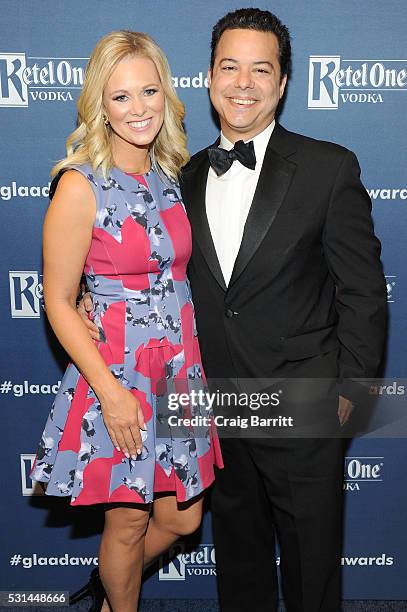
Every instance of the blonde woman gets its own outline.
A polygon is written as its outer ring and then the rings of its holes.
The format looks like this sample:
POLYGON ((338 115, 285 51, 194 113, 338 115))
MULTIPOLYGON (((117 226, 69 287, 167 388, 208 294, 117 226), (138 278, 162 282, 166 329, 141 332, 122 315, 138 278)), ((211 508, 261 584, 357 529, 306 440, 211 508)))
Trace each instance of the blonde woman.
MULTIPOLYGON (((166 393, 205 386, 186 267, 191 251, 191 232, 176 180, 188 157, 182 122, 184 110, 173 89, 168 63, 162 51, 148 35, 119 30, 102 38, 94 49, 87 68, 84 86, 78 101, 78 127, 67 140, 67 157, 54 167, 54 192, 44 223, 44 295, 48 318, 59 340, 71 359, 45 426, 31 474, 32 479, 46 484, 46 495, 71 496, 71 506, 105 504, 105 525, 99 551, 99 570, 107 598, 92 609, 133 612, 138 601, 142 568, 182 535, 195 531, 201 522, 202 492, 214 481, 214 465, 223 467, 218 440, 209 418, 199 436, 190 426, 168 427, 166 393), (100 341, 93 341, 75 307, 78 288, 83 271, 93 300, 93 319, 100 331, 100 341)), ((205 406, 187 406, 187 415, 209 416, 205 406)))

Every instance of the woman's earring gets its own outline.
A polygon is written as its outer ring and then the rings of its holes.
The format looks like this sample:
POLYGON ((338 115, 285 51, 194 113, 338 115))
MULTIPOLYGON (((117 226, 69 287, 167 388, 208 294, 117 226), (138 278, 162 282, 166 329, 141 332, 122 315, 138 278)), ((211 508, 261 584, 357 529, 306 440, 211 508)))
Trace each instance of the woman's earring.
POLYGON ((103 119, 104 123, 106 126, 110 124, 108 117, 105 115, 103 115, 103 119))

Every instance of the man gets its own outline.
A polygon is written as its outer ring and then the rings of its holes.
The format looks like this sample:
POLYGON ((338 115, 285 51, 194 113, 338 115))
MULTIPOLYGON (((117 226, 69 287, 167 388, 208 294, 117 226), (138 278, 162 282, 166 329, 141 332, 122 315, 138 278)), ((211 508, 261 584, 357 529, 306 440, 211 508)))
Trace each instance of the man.
MULTIPOLYGON (((214 27, 209 75, 211 101, 219 116, 222 133, 214 145, 194 155, 182 175, 182 193, 193 230, 193 250, 189 270, 204 366, 208 378, 253 379, 258 378, 339 379, 341 396, 335 400, 333 415, 338 422, 345 423, 351 411, 352 387, 348 379, 374 376, 381 359, 386 323, 386 289, 380 261, 380 244, 373 232, 370 200, 359 179, 360 170, 355 154, 340 146, 291 133, 275 122, 275 113, 286 86, 290 65, 290 40, 288 30, 271 12, 244 8, 226 15, 214 27)), ((340 569, 342 518, 343 447, 341 438, 242 438, 234 437, 221 439, 225 468, 218 471, 212 499, 212 511, 221 612, 266 612, 277 609, 278 586, 274 553, 276 532, 280 549, 282 586, 288 612, 332 612, 340 609, 340 569)), ((332 406, 327 402, 327 416, 332 406)))
MULTIPOLYGON (((351 411, 352 387, 349 378, 374 377, 381 359, 386 324, 386 289, 380 261, 380 244, 373 232, 370 201, 359 179, 360 170, 355 154, 340 146, 290 133, 275 122, 275 113, 286 86, 290 64, 290 42, 288 30, 271 12, 242 8, 223 17, 213 28, 211 64, 208 75, 212 103, 219 116, 222 133, 214 145, 195 154, 183 173, 182 193, 193 230, 193 250, 189 271, 203 361, 207 378, 299 377, 338 378, 341 382, 337 419, 345 424, 351 411), (247 148, 240 141, 253 141, 247 148)), ((343 458, 343 442, 338 438, 270 439, 222 439, 225 468, 218 471, 212 499, 212 510, 221 611, 225 612, 277 610, 278 590, 274 556, 274 529, 280 545, 282 584, 288 612, 339 611, 343 458)))

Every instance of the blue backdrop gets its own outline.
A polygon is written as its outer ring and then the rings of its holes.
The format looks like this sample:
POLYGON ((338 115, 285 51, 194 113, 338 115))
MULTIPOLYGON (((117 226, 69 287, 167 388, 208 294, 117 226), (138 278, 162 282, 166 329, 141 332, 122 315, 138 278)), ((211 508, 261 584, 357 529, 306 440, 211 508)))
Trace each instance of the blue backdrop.
MULTIPOLYGON (((75 122, 75 104, 81 85, 86 61, 98 38, 112 30, 121 28, 145 31, 152 35, 168 55, 179 95, 186 105, 189 147, 192 153, 214 140, 218 131, 212 119, 205 81, 211 27, 224 13, 240 5, 226 0, 119 0, 56 1, 2 0, 0 27, 0 120, 2 149, 0 155, 0 203, 3 232, 0 277, 1 296, 0 333, 3 340, 0 397, 2 405, 2 545, 0 553, 1 588, 75 590, 96 563, 103 518, 99 508, 71 508, 64 501, 46 497, 32 487, 28 472, 66 360, 53 338, 41 309, 41 227, 48 200, 49 170, 56 160, 64 156, 64 143, 75 122)), ((278 0, 244 4, 273 10, 288 26, 293 37, 293 71, 280 121, 288 129, 343 144, 358 154, 363 180, 372 198, 376 231, 383 244, 383 260, 388 282, 390 325, 386 376, 395 379, 406 375, 404 348, 406 344, 406 246, 407 196, 404 115, 407 99, 406 0, 340 0, 278 0)), ((344 471, 346 494, 346 534, 344 550, 344 594, 345 598, 407 599, 406 472, 407 450, 403 439, 361 438, 351 443, 344 471)), ((214 553, 211 537, 210 516, 207 512, 201 536, 192 549, 179 546, 176 559, 146 582, 142 596, 149 598, 215 598, 214 553)))

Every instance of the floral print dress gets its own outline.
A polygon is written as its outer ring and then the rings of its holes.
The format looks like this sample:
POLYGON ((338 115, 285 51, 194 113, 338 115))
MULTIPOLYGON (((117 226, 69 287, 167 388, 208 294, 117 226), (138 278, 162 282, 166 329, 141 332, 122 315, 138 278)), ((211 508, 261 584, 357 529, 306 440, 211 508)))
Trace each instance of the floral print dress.
POLYGON ((87 178, 96 196, 97 213, 84 271, 94 304, 92 316, 100 331, 99 352, 112 373, 141 403, 147 429, 142 432, 143 452, 134 460, 115 448, 105 427, 99 401, 92 389, 73 363, 68 366, 44 428, 30 475, 32 479, 46 484, 45 494, 57 496, 70 496, 72 506, 114 502, 150 503, 156 492, 175 491, 178 501, 186 501, 202 492, 214 480, 214 466, 223 467, 218 438, 206 402, 193 403, 183 408, 182 416, 201 416, 200 427, 176 423, 170 426, 168 393, 205 392, 206 386, 196 330, 194 311, 186 269, 192 246, 190 225, 180 196, 178 185, 154 169, 142 175, 128 174, 115 167, 106 180, 93 174, 90 166, 83 165, 73 167, 87 178))

